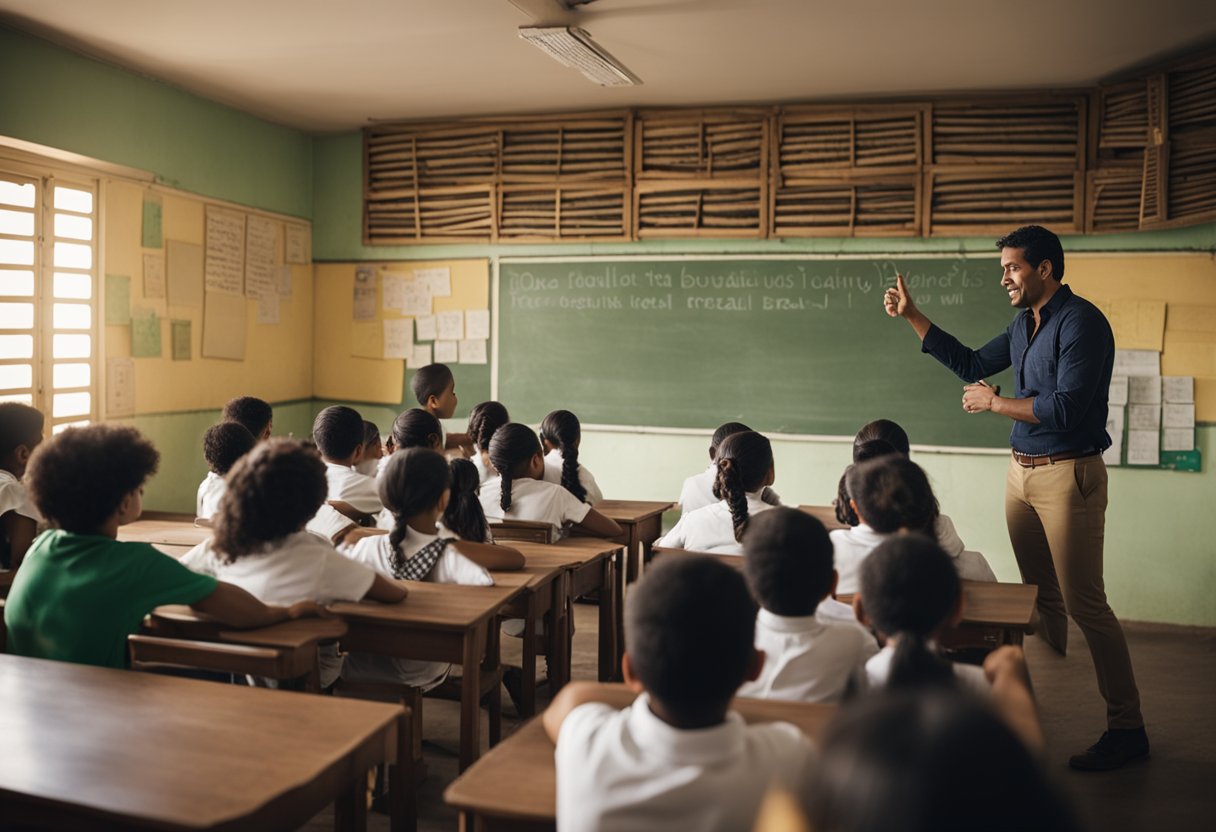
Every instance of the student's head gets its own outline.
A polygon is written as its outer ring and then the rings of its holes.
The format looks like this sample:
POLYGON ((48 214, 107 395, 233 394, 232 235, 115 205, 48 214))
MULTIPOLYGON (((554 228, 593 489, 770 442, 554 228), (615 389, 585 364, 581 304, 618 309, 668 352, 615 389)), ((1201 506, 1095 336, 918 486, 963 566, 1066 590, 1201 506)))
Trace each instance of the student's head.
POLYGON ((385 453, 379 429, 373 422, 364 419, 363 426, 364 427, 361 460, 355 467, 358 472, 373 477, 377 474, 379 461, 385 453))
POLYGON ((821 522, 805 512, 786 507, 777 507, 758 514, 749 521, 742 540, 745 562, 745 574, 753 595, 762 607, 777 615, 799 617, 812 615, 820 602, 833 590, 836 578, 833 560, 833 547, 828 534, 821 522))
POLYGON ((938 505, 927 477, 922 469, 906 457, 897 454, 878 457, 852 466, 846 473, 846 488, 860 519, 877 531, 886 534, 902 530, 915 531, 933 535, 939 512, 938 505))
POLYGON ((120 525, 137 520, 142 510, 142 486, 158 469, 159 455, 154 446, 132 427, 100 423, 76 428, 69 428, 42 443, 31 456, 25 479, 33 503, 52 526, 71 532, 85 534, 97 533, 115 517, 120 525))
POLYGON ((438 417, 421 408, 412 408, 399 414, 393 423, 391 434, 395 450, 399 450, 417 447, 428 448, 441 451, 443 446, 442 430, 438 417))
POLYGON ((737 433, 751 431, 749 427, 739 422, 727 422, 718 427, 712 435, 709 450, 709 457, 712 463, 715 460, 718 449, 724 440, 731 435, 737 433))
POLYGON ((264 440, 270 437, 273 424, 273 414, 271 405, 259 398, 248 396, 243 396, 232 399, 225 405, 222 415, 223 421, 233 421, 242 424, 259 441, 264 440))
POLYGON ((470 413, 467 432, 476 449, 483 452, 488 451, 489 444, 494 432, 500 427, 510 422, 508 411, 504 405, 496 401, 486 401, 476 405, 470 413))
POLYGON ((2 402, 0 406, 0 468, 8 471, 19 478, 24 474, 31 454, 42 440, 44 418, 41 412, 32 407, 15 402, 2 402))
POLYGON ((395 548, 404 539, 409 522, 423 517, 426 525, 431 525, 447 508, 451 474, 448 463, 442 454, 430 448, 414 447, 395 452, 389 459, 379 479, 379 497, 394 519, 394 526, 389 538, 395 548))
POLYGON ((911 692, 884 691, 846 706, 829 726, 822 741, 820 760, 812 769, 802 796, 811 828, 819 832, 955 832, 980 828, 992 832, 1019 832, 1032 829, 1044 832, 1072 832, 1079 828, 1070 808, 1048 781, 1038 762, 1011 730, 986 704, 957 691, 938 690, 911 692))
MULTIPOLYGON (((838 521, 849 526, 857 526, 860 522, 855 511, 852 506, 847 488, 847 478, 852 466, 848 466, 842 474, 838 484, 838 494, 834 502, 835 514, 838 521)), ((853 462, 857 463, 884 456, 899 453, 896 447, 886 440, 880 439, 869 439, 859 443, 855 440, 853 448, 853 462)))
POLYGON ((774 482, 774 464, 770 441, 757 432, 745 431, 728 435, 718 448, 715 459, 716 473, 713 489, 714 497, 726 501, 731 512, 736 542, 740 541, 749 516, 746 494, 759 491, 774 482))
POLYGON ((740 571, 708 556, 671 556, 659 559, 640 582, 631 587, 626 606, 626 652, 624 672, 631 686, 644 688, 660 706, 665 716, 677 726, 710 725, 720 721, 740 684, 758 675, 762 659, 753 648, 756 607, 740 571))
POLYGON ((868 441, 879 440, 887 442, 898 452, 906 456, 910 453, 910 444, 908 436, 902 427, 894 421, 886 419, 877 419, 866 424, 856 434, 853 445, 854 449, 854 462, 862 461, 857 456, 859 447, 868 441))
POLYGON ((346 406, 331 406, 322 410, 315 418, 312 429, 312 438, 324 459, 334 463, 352 465, 360 461, 364 434, 363 420, 358 411, 346 406))
POLYGON ((416 371, 411 383, 412 389, 419 405, 440 418, 450 418, 455 411, 458 401, 454 391, 455 383, 453 374, 447 364, 435 363, 420 368, 416 371))
POLYGON ((222 422, 208 428, 203 437, 203 454, 210 471, 220 476, 225 476, 237 461, 255 447, 257 441, 245 426, 237 422, 222 422))
POLYGON ((505 512, 511 508, 512 481, 524 478, 538 479, 542 476, 544 468, 541 444, 536 434, 524 424, 509 423, 496 430, 490 442, 489 453, 491 463, 498 472, 501 479, 501 507, 505 512))
POLYGON ((227 562, 261 551, 266 544, 300 531, 325 501, 328 489, 324 465, 316 451, 294 440, 272 439, 259 445, 236 462, 227 476, 227 487, 220 501, 215 520, 214 541, 218 555, 227 562))
POLYGON ((475 542, 487 542, 488 528, 484 510, 478 498, 480 479, 479 473, 475 465, 467 459, 456 458, 450 461, 450 496, 443 516, 444 526, 462 539, 475 542))
POLYGON ((951 559, 934 540, 920 534, 899 534, 884 541, 863 560, 860 571, 860 600, 857 604, 863 616, 882 636, 897 640, 888 683, 892 687, 953 682, 954 676, 949 665, 929 651, 926 643, 947 626, 957 621, 961 615, 962 596, 961 583, 951 559))
POLYGON ((579 467, 578 454, 581 437, 581 425, 576 415, 566 410, 557 410, 547 414, 540 427, 540 435, 545 451, 555 449, 559 451, 563 459, 561 478, 561 485, 580 501, 585 500, 586 490, 580 483, 578 473, 579 467))

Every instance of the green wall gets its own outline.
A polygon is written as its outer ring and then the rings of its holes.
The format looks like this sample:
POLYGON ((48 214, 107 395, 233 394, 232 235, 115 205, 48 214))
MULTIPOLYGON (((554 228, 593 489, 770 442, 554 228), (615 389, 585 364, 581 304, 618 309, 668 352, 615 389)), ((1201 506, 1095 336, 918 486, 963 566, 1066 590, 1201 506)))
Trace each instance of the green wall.
POLYGON ((312 210, 312 138, 303 132, 273 124, 171 86, 80 55, 24 33, 0 26, 0 135, 17 138, 152 172, 161 183, 202 195, 308 219, 312 210))

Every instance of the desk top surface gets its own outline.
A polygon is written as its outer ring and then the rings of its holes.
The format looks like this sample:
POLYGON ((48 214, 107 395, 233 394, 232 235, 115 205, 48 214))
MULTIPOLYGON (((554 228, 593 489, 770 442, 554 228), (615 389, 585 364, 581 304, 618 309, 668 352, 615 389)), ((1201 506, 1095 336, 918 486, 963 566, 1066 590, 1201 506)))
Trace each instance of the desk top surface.
MULTIPOLYGON (((1038 586, 1013 583, 987 582, 963 580, 962 584, 964 597, 962 624, 1023 627, 1029 624, 1038 594, 1038 586)), ((842 594, 837 597, 842 603, 852 603, 854 594, 842 594)))
POLYGON ((0 756, 0 793, 119 822, 175 829, 199 829, 254 816, 270 802, 301 794, 378 733, 391 751, 400 709, 392 705, 268 690, 0 654, 0 731, 6 749, 0 756))
POLYGON ((121 541, 193 546, 211 538, 213 529, 194 526, 192 522, 157 519, 142 519, 119 527, 117 539, 121 541))
MULTIPOLYGON (((555 818, 556 794, 553 743, 548 739, 539 716, 520 727, 515 733, 483 755, 477 763, 449 786, 444 795, 446 802, 459 808, 480 812, 494 817, 517 818, 553 822, 555 818)), ((836 709, 833 705, 737 699, 733 706, 748 722, 789 721, 813 738, 818 737, 836 709)), ((620 685, 612 691, 613 704, 625 708, 636 696, 620 685)))
POLYGON ((506 603, 523 590, 523 585, 468 586, 406 581, 408 595, 403 601, 392 604, 372 602, 342 602, 330 605, 330 609, 351 625, 374 624, 436 630, 469 630, 493 615, 506 603))
POLYGON ((256 629, 238 630, 226 627, 193 611, 190 607, 181 605, 166 605, 157 608, 151 613, 148 630, 149 634, 171 637, 217 641, 250 645, 299 649, 322 642, 338 639, 347 633, 348 625, 341 618, 303 618, 256 629))
POLYGON ((828 531, 849 528, 836 519, 834 506, 799 505, 798 509, 820 520, 828 531))
POLYGON ((605 516, 618 522, 634 523, 639 522, 655 515, 659 515, 673 507, 675 503, 668 501, 650 501, 616 500, 605 499, 594 505, 595 509, 605 516))

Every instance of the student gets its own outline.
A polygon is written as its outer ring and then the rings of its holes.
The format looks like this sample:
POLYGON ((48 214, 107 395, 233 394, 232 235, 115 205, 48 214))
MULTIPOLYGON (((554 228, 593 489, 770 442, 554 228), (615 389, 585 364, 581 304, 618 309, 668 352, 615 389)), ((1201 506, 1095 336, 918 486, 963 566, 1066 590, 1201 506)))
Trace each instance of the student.
MULTIPOLYGON (((689 477, 683 483, 679 503, 682 516, 704 506, 710 505, 718 501, 713 492, 717 471, 715 460, 718 449, 728 435, 752 430, 742 423, 728 422, 718 427, 712 436, 709 451, 710 464, 705 471, 689 477)), ((781 505, 780 497, 770 488, 765 487, 763 495, 764 501, 774 505, 781 505)))
POLYGON ((747 431, 728 435, 719 446, 715 460, 717 475, 713 490, 719 501, 683 515, 674 527, 656 542, 657 546, 678 548, 722 554, 742 554, 741 539, 750 516, 774 507, 762 499, 762 491, 774 482, 775 471, 770 441, 759 433, 747 431))
MULTIPOLYGON (((918 532, 939 540, 940 524, 936 498, 923 470, 904 456, 897 454, 883 456, 851 466, 847 473, 847 490, 851 497, 851 505, 860 522, 855 528, 833 530, 831 534, 840 578, 837 591, 841 593, 857 592, 859 568, 875 546, 890 536, 903 531, 918 532)), ((996 577, 982 554, 962 549, 960 545, 947 551, 960 577, 968 580, 995 581, 996 577)))
MULTIPOLYGON (((836 519, 842 524, 852 527, 858 526, 860 522, 852 505, 847 488, 847 479, 848 473, 852 466, 850 464, 842 474, 838 484, 838 492, 834 504, 834 511, 836 519)), ((887 441, 880 439, 872 439, 859 443, 855 441, 853 447, 853 464, 884 456, 898 453, 897 449, 887 441)))
POLYGON ((30 500, 22 480, 32 453, 42 440, 44 418, 41 412, 29 406, 14 402, 0 403, 0 563, 4 568, 17 569, 34 539, 41 517, 30 500))
POLYGON ((581 681, 565 685, 543 716, 543 726, 556 745, 557 823, 562 831, 647 829, 718 831, 749 829, 766 790, 775 781, 798 782, 812 755, 812 746, 794 725, 777 722, 747 725, 729 706, 740 684, 758 677, 764 658, 753 646, 756 606, 739 571, 711 558, 662 558, 631 591, 627 600, 626 649, 621 668, 628 687, 640 694, 630 707, 619 711, 597 699, 602 688, 581 681))
POLYGON ((137 632, 144 617, 156 607, 165 604, 186 604, 228 626, 242 628, 267 626, 289 619, 324 614, 314 602, 302 602, 289 607, 267 606, 239 588, 193 572, 148 544, 116 541, 118 527, 140 517, 144 482, 157 470, 159 454, 133 427, 96 424, 67 430, 47 440, 31 457, 27 477, 31 497, 52 528, 38 537, 16 575, 5 608, 8 653, 20 655, 120 668, 127 665, 127 637, 137 632))
POLYGON ((488 453, 490 440, 497 429, 511 421, 506 407, 497 401, 488 401, 477 404, 470 413, 468 425, 468 434, 472 443, 474 452, 471 458, 478 470, 481 483, 485 483, 488 479, 496 474, 490 462, 488 453))
POLYGON ((203 454, 210 471, 198 487, 196 499, 196 518, 209 519, 214 516, 225 490, 225 477, 234 464, 242 457, 254 448, 257 441, 252 433, 239 422, 222 422, 208 428, 203 437, 203 454))
POLYGON ((579 463, 578 455, 581 438, 581 426, 576 415, 567 410, 558 410, 547 414, 540 427, 540 436, 545 454, 544 461, 545 465, 544 480, 561 485, 578 499, 593 506, 602 501, 603 496, 591 472, 579 463))
POLYGON ((356 410, 345 406, 330 406, 321 411, 314 420, 312 436, 325 463, 328 486, 328 501, 348 504, 358 515, 373 516, 383 509, 375 479, 360 473, 353 468, 362 460, 364 430, 362 417, 356 410))
POLYGON ((950 662, 938 655, 935 639, 945 630, 961 621, 963 600, 962 587, 951 560, 935 541, 922 534, 911 533, 894 536, 878 545, 861 566, 860 591, 853 601, 859 620, 871 624, 886 643, 880 651, 865 664, 869 687, 915 688, 941 685, 966 687, 975 692, 988 694, 990 686, 983 670, 977 666, 950 662))
MULTIPOLYGON (((380 482, 380 493, 386 507, 393 515, 395 524, 391 534, 367 537, 341 552, 347 557, 393 579, 487 586, 495 583, 487 570, 516 570, 524 567, 524 556, 517 550, 507 547, 441 537, 437 525, 449 502, 450 472, 447 460, 438 452, 424 447, 396 451, 389 459, 380 482)), ((357 653, 347 657, 343 678, 366 681, 390 681, 428 689, 442 682, 451 667, 447 663, 400 659, 357 653)))
POLYGON ((440 525, 441 535, 445 532, 462 540, 479 543, 492 543, 492 538, 488 522, 478 496, 479 486, 479 474, 474 463, 466 459, 452 459, 449 464, 450 474, 450 497, 440 525))
POLYGON ((832 564, 832 546, 826 530, 818 520, 802 511, 781 507, 757 515, 748 525, 743 541, 746 578, 754 598, 761 604, 756 623, 755 647, 765 658, 759 677, 742 685, 737 695, 758 698, 816 702, 839 702, 849 690, 863 687, 865 662, 879 651, 873 636, 854 621, 850 623, 817 613, 817 608, 831 597, 837 577, 832 564))
POLYGON ((378 427, 372 422, 364 419, 363 450, 362 459, 355 467, 356 471, 366 476, 373 477, 377 476, 380 468, 380 460, 386 455, 378 427))
POLYGON ((394 421, 391 430, 391 439, 393 452, 415 447, 420 447, 443 451, 443 430, 438 418, 426 410, 419 408, 411 408, 399 414, 394 421))
MULTIPOLYGON (((411 387, 420 406, 438 419, 449 419, 454 415, 458 402, 455 392, 455 379, 450 369, 446 364, 434 363, 420 368, 416 371, 411 383, 411 387)), ((451 449, 471 451, 471 441, 468 434, 459 434, 443 435, 441 427, 441 436, 444 450, 451 449)))
POLYGON ((576 498, 561 486, 543 480, 544 462, 541 444, 536 434, 524 424, 511 423, 496 430, 490 442, 489 453, 492 465, 500 473, 482 485, 479 496, 486 518, 549 522, 558 536, 563 536, 572 526, 587 534, 602 537, 617 537, 623 533, 618 524, 576 498))
POLYGON ((257 441, 264 441, 271 436, 273 425, 273 413, 271 405, 261 399, 250 396, 242 396, 231 400, 226 404, 222 412, 222 421, 232 421, 243 425, 254 436, 257 441))
MULTIPOLYGON (((287 604, 309 599, 320 604, 364 599, 392 603, 406 598, 404 587, 339 554, 331 545, 303 529, 324 502, 328 488, 324 464, 315 452, 292 440, 268 440, 236 463, 227 478, 228 486, 218 508, 213 537, 190 550, 180 561, 193 571, 210 575, 241 588, 266 604, 287 604)), ((335 645, 320 648, 320 683, 327 689, 338 677, 342 662, 335 645)))

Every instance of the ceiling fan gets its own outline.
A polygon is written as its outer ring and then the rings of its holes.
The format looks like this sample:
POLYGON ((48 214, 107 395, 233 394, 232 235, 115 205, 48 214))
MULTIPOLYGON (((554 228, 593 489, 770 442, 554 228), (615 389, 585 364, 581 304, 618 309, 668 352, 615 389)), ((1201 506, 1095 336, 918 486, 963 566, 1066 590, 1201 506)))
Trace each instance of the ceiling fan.
POLYGON ((519 27, 519 36, 564 65, 578 70, 587 78, 603 86, 626 86, 643 84, 641 79, 595 41, 578 23, 596 14, 585 9, 597 0, 509 0, 512 4, 532 18, 533 23, 519 27))

